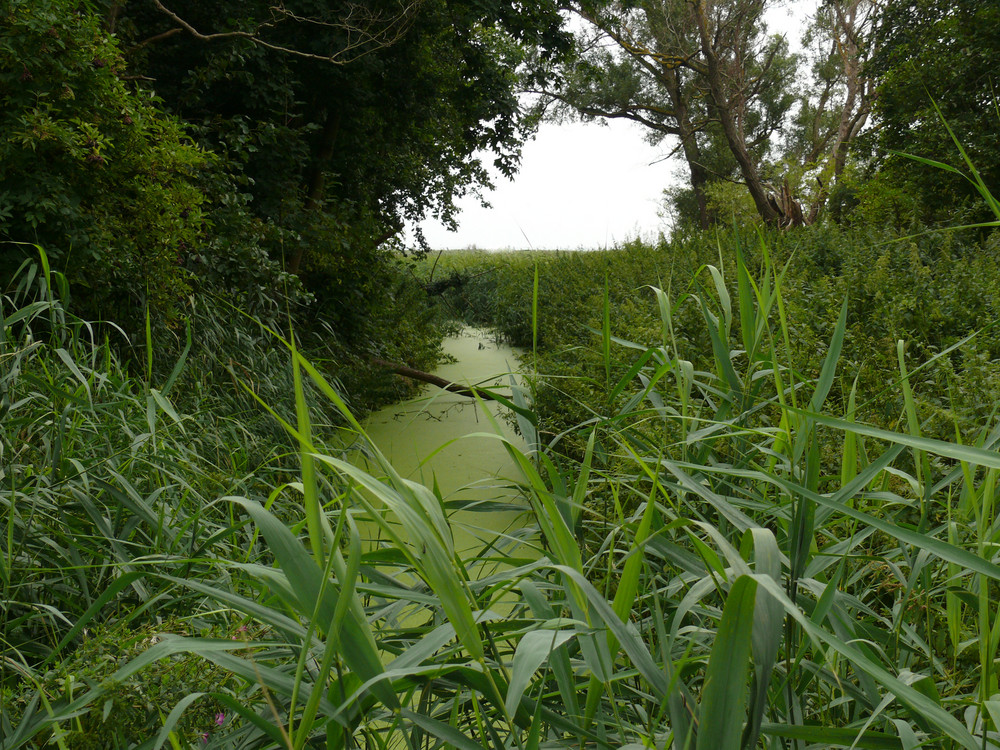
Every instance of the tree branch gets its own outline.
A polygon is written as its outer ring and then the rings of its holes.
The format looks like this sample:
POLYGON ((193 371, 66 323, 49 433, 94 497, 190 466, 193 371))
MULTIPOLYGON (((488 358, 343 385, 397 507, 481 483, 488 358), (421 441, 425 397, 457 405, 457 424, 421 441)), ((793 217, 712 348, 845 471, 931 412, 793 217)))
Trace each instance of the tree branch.
MULTIPOLYGON (((267 49, 305 59, 340 65, 349 63, 377 49, 390 46, 403 37, 411 26, 417 11, 425 0, 410 0, 409 4, 402 7, 399 14, 387 18, 380 14, 369 14, 356 25, 351 22, 360 6, 352 5, 346 20, 334 23, 299 17, 284 9, 283 5, 271 6, 272 18, 279 16, 303 23, 325 25, 343 29, 348 32, 348 42, 343 48, 329 55, 316 54, 266 41, 256 33, 238 31, 203 33, 173 11, 166 7, 161 0, 152 0, 156 8, 196 39, 207 42, 226 39, 244 39, 267 49)), ((171 36, 180 29, 175 29, 147 40, 141 46, 171 36)), ((275 26, 277 21, 262 26, 275 26)))
POLYGON ((472 398, 478 397, 487 400, 501 401, 501 399, 506 400, 504 396, 499 397, 491 391, 475 387, 459 385, 438 376, 400 364, 372 357, 371 362, 376 365, 390 370, 398 375, 436 386, 446 391, 472 398))
POLYGON ((127 53, 130 54, 145 47, 184 32, 184 29, 180 27, 175 27, 166 31, 148 38, 130 48, 127 53))

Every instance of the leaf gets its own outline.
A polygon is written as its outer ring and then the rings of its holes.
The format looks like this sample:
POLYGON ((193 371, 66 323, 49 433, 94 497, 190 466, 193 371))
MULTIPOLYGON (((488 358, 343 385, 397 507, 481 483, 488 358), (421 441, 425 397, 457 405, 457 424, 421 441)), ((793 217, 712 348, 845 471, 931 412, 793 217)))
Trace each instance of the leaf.
POLYGON ((196 692, 187 695, 179 701, 173 708, 163 723, 163 727, 154 740, 151 750, 159 750, 167 738, 179 721, 184 711, 193 703, 206 694, 202 692, 196 692))
POLYGON ((822 425, 843 431, 852 431, 858 434, 925 451, 932 454, 990 468, 1000 468, 1000 453, 979 448, 922 437, 918 437, 890 431, 863 424, 811 412, 793 407, 787 407, 789 411, 800 414, 822 425))
MULTIPOLYGON (((348 608, 345 618, 339 622, 334 620, 338 594, 336 587, 329 582, 324 586, 321 569, 285 525, 257 503, 241 498, 230 498, 244 508, 261 530, 297 598, 301 613, 309 617, 317 616, 323 629, 337 628, 343 651, 343 659, 362 680, 368 680, 382 673, 384 669, 370 627, 356 598, 348 608)), ((373 687, 373 692, 386 707, 394 708, 399 706, 398 698, 390 686, 380 682, 373 687)))
POLYGON ((763 724, 760 732, 767 736, 804 741, 823 746, 839 746, 847 748, 853 747, 862 750, 902 750, 903 746, 897 737, 883 733, 868 731, 861 732, 848 728, 803 725, 797 726, 773 724, 763 724))
POLYGON ((164 412, 171 418, 173 422, 179 426, 182 433, 184 432, 184 426, 180 417, 170 402, 156 388, 150 388, 150 395, 155 402, 160 408, 164 412))
POLYGON ((483 750, 483 745, 471 739, 453 727, 440 721, 405 708, 400 712, 403 717, 411 721, 443 742, 446 747, 452 747, 461 750, 483 750))
POLYGON ((697 750, 739 750, 745 707, 757 584, 751 577, 741 575, 731 587, 709 659, 698 715, 697 750))
POLYGON ((518 643, 513 660, 511 676, 505 706, 508 714, 513 715, 517 708, 533 673, 545 662, 551 653, 568 641, 577 636, 575 631, 536 630, 525 634, 518 643))

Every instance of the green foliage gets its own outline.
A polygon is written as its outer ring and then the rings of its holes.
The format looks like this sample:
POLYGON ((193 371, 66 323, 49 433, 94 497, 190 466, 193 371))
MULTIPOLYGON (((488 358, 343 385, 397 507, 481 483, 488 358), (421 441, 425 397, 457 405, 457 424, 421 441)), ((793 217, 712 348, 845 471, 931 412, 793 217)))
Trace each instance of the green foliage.
MULTIPOLYGON (((301 257, 316 256, 314 270, 351 265, 367 269, 379 245, 401 229, 403 220, 435 215, 452 222, 455 198, 489 181, 479 151, 490 151, 503 174, 512 174, 526 131, 516 97, 516 69, 525 45, 538 44, 550 55, 567 46, 555 3, 517 4, 433 1, 410 7, 385 1, 365 4, 294 2, 275 10, 268 2, 177 2, 170 8, 198 29, 227 32, 236 27, 254 35, 259 44, 244 38, 221 38, 209 44, 183 33, 158 37, 175 24, 150 6, 126 5, 115 15, 119 32, 136 43, 153 38, 155 42, 139 46, 129 60, 132 69, 155 78, 158 93, 173 111, 198 126, 202 143, 225 156, 228 168, 247 179, 255 214, 296 234, 295 244, 283 248, 288 267, 298 272, 301 257), (382 27, 394 30, 384 36, 377 33, 382 27), (275 47, 295 51, 283 55, 275 47)), ((335 296, 336 291, 302 274, 316 293, 335 296)))
MULTIPOLYGON (((139 656, 162 638, 162 633, 189 632, 183 620, 170 620, 137 628, 101 626, 86 634, 77 650, 67 659, 45 674, 40 687, 49 695, 70 698, 94 685, 102 685, 105 692, 99 705, 69 724, 61 739, 69 747, 81 750, 105 750, 111 747, 136 747, 149 739, 161 725, 170 708, 186 697, 210 684, 217 690, 223 690, 230 677, 219 668, 207 668, 202 660, 192 657, 160 660, 139 676, 118 683, 108 680, 118 668, 139 656)), ((195 748, 227 722, 226 713, 218 702, 205 698, 196 702, 185 714, 176 730, 178 739, 195 748)), ((22 694, 11 705, 14 710, 23 710, 26 695, 22 694)))
MULTIPOLYGON (((436 490, 402 479, 374 446, 366 445, 375 474, 324 450, 313 433, 300 386, 295 431, 302 455, 304 503, 318 523, 289 525, 255 501, 238 498, 232 504, 252 521, 274 554, 274 565, 235 566, 219 558, 218 567, 247 578, 240 592, 171 577, 180 586, 260 623, 252 649, 204 636, 172 633, 116 673, 119 677, 178 654, 198 655, 246 683, 242 695, 214 694, 240 718, 214 741, 221 746, 391 745, 422 740, 462 748, 525 746, 578 747, 582 737, 597 747, 746 748, 787 737, 825 746, 914 747, 935 742, 976 750, 995 741, 995 586, 1000 574, 991 544, 998 470, 995 429, 968 446, 886 431, 831 416, 840 409, 829 401, 847 334, 847 305, 836 315, 816 378, 801 377, 780 347, 793 334, 783 310, 785 273, 762 244, 757 274, 738 257, 728 274, 713 266, 697 294, 698 314, 711 348, 706 371, 689 367, 687 346, 673 337, 675 299, 657 289, 661 341, 646 349, 605 348, 614 368, 630 366, 618 385, 629 401, 572 428, 589 446, 580 462, 566 465, 550 448, 529 455, 508 444, 531 515, 526 529, 485 543, 483 552, 463 560, 455 555, 445 501, 436 490), (818 447, 825 430, 844 438, 842 457, 855 471, 826 477, 818 447), (681 440, 660 441, 666 423, 681 431, 681 440), (779 419, 762 425, 760 411, 773 410, 779 419), (271 706, 253 697, 266 687, 271 706)), ((291 348, 294 363, 331 400, 364 441, 363 430, 315 368, 291 348)), ((57 718, 98 703, 105 693, 97 689, 57 708, 57 718)))
MULTIPOLYGON (((94 326, 69 315, 52 291, 67 284, 42 255, 42 266, 25 265, 0 303, 0 410, 5 428, 0 432, 0 511, 5 522, 0 548, 0 654, 5 666, 0 683, 0 747, 23 747, 12 725, 75 748, 133 747, 151 738, 176 702, 200 688, 224 689, 226 679, 193 660, 166 661, 138 677, 111 680, 111 675, 132 657, 145 651, 164 630, 189 633, 196 603, 164 586, 140 580, 142 569, 154 562, 162 572, 229 585, 206 570, 203 558, 217 545, 235 560, 253 540, 230 527, 232 518, 214 501, 232 491, 267 492, 269 482, 284 475, 275 429, 247 407, 237 376, 275 377, 275 387, 288 365, 269 374, 267 351, 246 334, 261 330, 256 322, 226 326, 234 336, 223 343, 240 349, 221 383, 202 359, 212 340, 185 349, 179 361, 160 363, 161 352, 152 352, 153 376, 138 377, 122 364, 109 340, 96 337, 94 326), (46 705, 79 695, 101 684, 103 701, 56 732, 46 728, 46 705)), ((204 732, 217 730, 216 713, 222 709, 207 698, 197 703, 178 731, 196 743, 204 732)), ((228 636, 239 626, 221 614, 199 622, 197 631, 228 636)))
MULTIPOLYGON (((983 241, 962 235, 928 234, 897 241, 888 234, 820 227, 768 236, 772 260, 789 264, 782 291, 792 335, 788 354, 796 370, 812 378, 821 370, 823 344, 832 332, 841 299, 849 299, 849 336, 841 356, 854 370, 835 390, 833 398, 843 404, 856 373, 859 417, 890 428, 898 424, 903 405, 897 387, 896 341, 905 339, 911 361, 935 361, 916 376, 915 388, 921 417, 931 434, 944 438, 954 434, 956 420, 963 430, 974 427, 1000 395, 1000 381, 989 371, 1000 358, 1000 331, 990 323, 998 319, 1000 264, 996 234, 983 241)), ((530 348, 532 275, 537 264, 540 296, 538 371, 550 376, 538 384, 536 407, 553 436, 586 419, 615 392, 607 382, 598 332, 602 329, 603 278, 609 278, 611 335, 643 347, 660 338, 661 323, 651 302, 651 286, 673 290, 673 335, 683 343, 696 370, 711 369, 711 343, 704 330, 698 300, 684 297, 711 283, 705 264, 729 270, 736 266, 736 247, 742 244, 747 265, 756 269, 763 261, 753 234, 720 233, 716 239, 702 235, 653 247, 637 242, 606 252, 574 253, 444 255, 438 273, 455 266, 463 267, 471 282, 450 294, 451 304, 478 324, 489 324, 514 345, 530 348)), ((619 364, 611 375, 612 384, 629 369, 619 364)), ((619 392, 615 399, 624 404, 628 399, 619 392)))
MULTIPOLYGON (((999 740, 996 722, 996 513, 1000 471, 995 424, 981 422, 965 443, 931 439, 917 414, 923 370, 904 358, 894 364, 906 429, 896 432, 863 423, 856 390, 843 399, 839 379, 851 376, 851 305, 838 300, 818 322, 799 319, 828 290, 821 280, 846 277, 852 266, 830 252, 850 236, 832 230, 783 236, 781 248, 745 237, 650 248, 634 243, 613 254, 536 254, 525 261, 481 254, 470 260, 504 261, 529 284, 529 305, 541 318, 538 367, 554 364, 569 341, 578 367, 556 386, 578 396, 586 417, 527 453, 508 442, 528 516, 523 528, 484 540, 479 554, 457 555, 448 497, 402 477, 371 443, 333 385, 287 340, 293 412, 284 417, 301 470, 293 484, 286 465, 212 464, 212 443, 240 447, 241 440, 211 427, 219 415, 183 409, 187 361, 157 384, 126 379, 109 350, 70 334, 81 330, 44 291, 59 278, 26 270, 20 295, 42 285, 40 296, 19 297, 5 308, 3 391, 20 440, 2 445, 11 467, 0 494, 11 529, 2 541, 4 675, 0 747, 10 750, 50 741, 66 746, 181 742, 205 733, 217 748, 422 744, 467 748, 580 746, 753 749, 786 738, 824 746, 906 748, 937 743, 978 750, 999 740), (342 452, 343 436, 326 435, 310 400, 340 414, 369 458, 366 471, 342 452), (561 318, 546 319, 546 294, 563 313, 593 315, 586 345, 561 318), (557 298, 557 277, 588 291, 584 305, 557 298), (651 268, 659 274, 645 301, 635 296, 651 268), (638 346, 616 336, 627 324, 648 341, 638 346), (121 716, 112 726, 103 719, 106 706, 121 716)), ((902 243, 875 248, 886 267, 864 299, 878 314, 897 265, 912 274, 922 259, 902 243)), ((524 424, 546 425, 544 392, 529 409, 516 389, 524 424)), ((441 271, 471 261, 458 255, 438 262, 441 271)), ((872 259, 855 250, 859 269, 872 259)))
MULTIPOLYGON (((1000 246, 995 235, 909 235, 832 227, 776 234, 736 230, 596 253, 454 254, 415 266, 391 263, 388 252, 362 241, 379 223, 371 210, 305 211, 277 229, 250 218, 250 182, 223 170, 198 175, 199 213, 220 229, 187 268, 205 285, 190 306, 175 357, 156 345, 147 314, 145 350, 126 366, 107 334, 65 311, 69 275, 50 269, 48 255, 17 269, 0 305, 0 750, 42 747, 274 747, 641 748, 756 750, 760 747, 995 748, 1000 742, 998 581, 1000 334, 1000 246), (501 437, 515 465, 524 526, 490 537, 466 557, 455 546, 455 500, 402 476, 372 443, 341 392, 359 387, 322 373, 303 349, 336 375, 369 368, 368 355, 432 362, 442 313, 428 304, 423 286, 449 273, 445 308, 492 322, 499 334, 532 350, 523 381, 511 383, 514 417, 530 442, 526 451, 501 437), (303 265, 334 298, 311 301, 264 251, 301 241, 320 248, 303 265), (285 334, 290 318, 311 322, 298 338, 285 334), (231 296, 205 293, 233 283, 231 296)), ((468 18, 538 21, 527 9, 486 4, 468 18)), ((978 191, 1000 212, 982 179, 974 175, 978 191)), ((22 25, 35 12, 18 4, 22 25)))
POLYGON ((721 180, 710 183, 705 189, 707 204, 713 215, 718 217, 721 224, 728 226, 738 226, 745 229, 754 227, 759 219, 752 200, 745 188, 736 183, 721 180))
POLYGON ((995 62, 1000 51, 1000 9, 993 3, 933 0, 902 0, 887 4, 882 13, 877 38, 877 51, 870 68, 879 88, 876 111, 880 126, 872 135, 879 172, 870 191, 875 202, 887 200, 906 207, 901 218, 891 208, 871 217, 882 222, 909 218, 908 212, 925 222, 971 223, 991 216, 983 211, 979 197, 967 182, 954 173, 931 169, 891 153, 900 152, 930 159, 944 159, 954 166, 964 167, 955 152, 952 139, 935 106, 963 144, 988 185, 995 189, 1000 182, 1000 153, 994 136, 998 114, 995 62))
MULTIPOLYGON (((690 179, 686 187, 668 193, 668 210, 678 226, 706 229, 716 223, 726 224, 731 217, 715 213, 706 196, 707 186, 740 179, 764 201, 762 180, 773 176, 772 140, 781 131, 795 100, 795 78, 799 62, 781 35, 769 36, 763 16, 765 3, 734 0, 717 3, 709 13, 687 3, 670 1, 661 3, 585 2, 568 4, 582 22, 576 34, 576 56, 555 67, 555 74, 540 91, 539 114, 551 107, 557 117, 578 117, 585 120, 625 118, 644 126, 650 143, 676 138, 676 152, 685 157, 690 179)), ((753 209, 773 224, 778 216, 766 203, 757 203, 753 209)), ((540 64, 547 71, 551 60, 540 64)))
MULTIPOLYGON (((208 157, 189 142, 177 120, 164 114, 150 93, 134 90, 124 79, 125 65, 114 38, 102 30, 98 16, 87 7, 76 13, 77 4, 64 0, 14 1, 5 4, 0 19, 0 218, 3 227, 0 240, 35 241, 48 247, 53 265, 65 272, 89 315, 107 315, 119 321, 133 322, 146 302, 160 319, 176 320, 182 300, 190 290, 190 277, 183 260, 201 237, 203 195, 194 182, 194 173, 206 165, 208 157)), ((2 259, 7 277, 25 256, 19 246, 4 244, 2 259)))

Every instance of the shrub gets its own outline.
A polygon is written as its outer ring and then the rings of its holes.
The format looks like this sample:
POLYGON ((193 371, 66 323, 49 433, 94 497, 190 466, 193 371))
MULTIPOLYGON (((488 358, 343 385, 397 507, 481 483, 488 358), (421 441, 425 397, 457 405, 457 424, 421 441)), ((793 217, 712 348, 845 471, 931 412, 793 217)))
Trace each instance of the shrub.
MULTIPOLYGON (((185 258, 201 241, 203 196, 193 177, 210 159, 188 141, 179 122, 162 111, 154 95, 134 88, 123 77, 124 63, 114 38, 102 30, 98 13, 71 0, 11 0, 0 16, 0 240, 31 241, 47 247, 53 266, 66 274, 88 316, 109 317, 128 324, 142 316, 135 314, 147 304, 155 316, 168 321, 178 318, 180 305, 190 290, 191 275, 185 267, 185 258)), ((8 277, 26 256, 18 245, 1 245, 0 274, 8 277)))

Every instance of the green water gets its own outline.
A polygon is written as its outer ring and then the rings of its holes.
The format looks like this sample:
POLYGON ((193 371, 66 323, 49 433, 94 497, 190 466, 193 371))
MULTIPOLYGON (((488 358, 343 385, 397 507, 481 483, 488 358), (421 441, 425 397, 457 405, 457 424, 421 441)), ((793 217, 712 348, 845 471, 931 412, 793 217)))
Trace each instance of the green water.
MULTIPOLYGON (((521 449, 525 448, 523 442, 503 419, 501 405, 491 401, 484 403, 431 386, 426 386, 416 398, 389 406, 372 414, 365 424, 367 433, 403 477, 431 486, 436 482, 449 511, 457 550, 464 556, 474 556, 499 534, 514 534, 524 526, 524 504, 512 488, 510 479, 518 477, 519 471, 496 436, 498 430, 521 449)), ((497 344, 483 330, 465 329, 461 335, 444 340, 444 349, 456 362, 438 367, 433 374, 461 385, 509 385, 509 372, 517 368, 517 353, 509 347, 497 344)), ((509 395, 509 386, 501 391, 509 395)))

